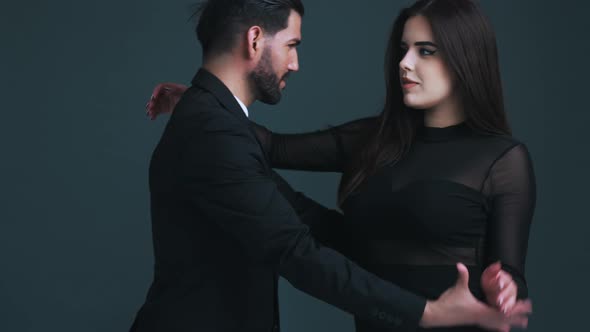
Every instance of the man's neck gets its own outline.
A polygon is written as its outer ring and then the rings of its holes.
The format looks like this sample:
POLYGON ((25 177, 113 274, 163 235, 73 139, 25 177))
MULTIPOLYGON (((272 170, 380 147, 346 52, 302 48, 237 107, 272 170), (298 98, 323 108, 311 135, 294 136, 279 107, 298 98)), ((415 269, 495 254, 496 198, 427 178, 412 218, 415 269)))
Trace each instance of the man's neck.
POLYGON ((219 56, 213 61, 208 61, 203 64, 203 68, 210 72, 223 82, 233 95, 240 99, 244 103, 246 107, 249 107, 255 100, 250 91, 249 84, 247 80, 247 75, 243 69, 239 65, 235 65, 231 58, 231 54, 227 56, 219 56))

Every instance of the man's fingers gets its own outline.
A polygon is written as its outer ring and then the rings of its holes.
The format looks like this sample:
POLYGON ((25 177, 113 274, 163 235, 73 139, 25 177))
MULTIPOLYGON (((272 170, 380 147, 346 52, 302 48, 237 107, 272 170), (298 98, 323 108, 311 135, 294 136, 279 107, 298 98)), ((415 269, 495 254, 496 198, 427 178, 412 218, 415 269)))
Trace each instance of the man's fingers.
POLYGON ((520 316, 515 316, 510 318, 510 325, 513 326, 524 328, 526 328, 528 325, 528 317, 519 315, 520 316))
POLYGON ((457 285, 460 285, 468 288, 469 280, 469 273, 467 267, 463 264, 458 262, 456 266, 458 271, 457 285))
POLYGON ((532 313, 533 311, 531 300, 527 299, 525 300, 518 300, 507 314, 509 316, 528 315, 532 313))

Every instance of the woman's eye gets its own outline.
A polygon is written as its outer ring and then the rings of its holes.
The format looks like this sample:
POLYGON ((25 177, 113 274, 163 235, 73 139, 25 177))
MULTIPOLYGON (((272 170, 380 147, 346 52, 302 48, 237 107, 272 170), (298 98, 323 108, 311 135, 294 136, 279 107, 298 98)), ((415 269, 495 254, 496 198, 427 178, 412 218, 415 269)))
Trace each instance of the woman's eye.
POLYGON ((436 50, 431 50, 423 48, 421 48, 420 51, 420 55, 426 56, 433 55, 436 53, 436 50))

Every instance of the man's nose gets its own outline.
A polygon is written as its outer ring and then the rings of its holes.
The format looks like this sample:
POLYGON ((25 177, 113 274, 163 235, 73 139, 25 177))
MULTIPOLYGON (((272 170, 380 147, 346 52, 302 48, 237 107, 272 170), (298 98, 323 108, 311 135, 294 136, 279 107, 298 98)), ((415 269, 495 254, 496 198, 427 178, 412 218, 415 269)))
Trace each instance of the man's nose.
POLYGON ((298 56, 296 52, 295 55, 294 55, 289 63, 288 68, 290 71, 294 71, 295 72, 299 70, 298 56))

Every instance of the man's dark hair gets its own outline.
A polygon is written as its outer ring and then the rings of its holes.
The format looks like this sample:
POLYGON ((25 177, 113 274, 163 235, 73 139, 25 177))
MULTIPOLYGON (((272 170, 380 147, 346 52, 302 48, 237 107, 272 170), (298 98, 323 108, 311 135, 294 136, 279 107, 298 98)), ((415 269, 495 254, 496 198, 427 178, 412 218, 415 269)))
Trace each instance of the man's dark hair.
POLYGON ((193 15, 198 21, 196 28, 196 33, 205 57, 222 53, 229 50, 235 45, 236 37, 241 33, 253 26, 260 26, 266 33, 273 35, 277 32, 286 28, 288 23, 288 19, 292 9, 303 17, 304 7, 301 0, 205 0, 197 5, 197 9, 193 15))

